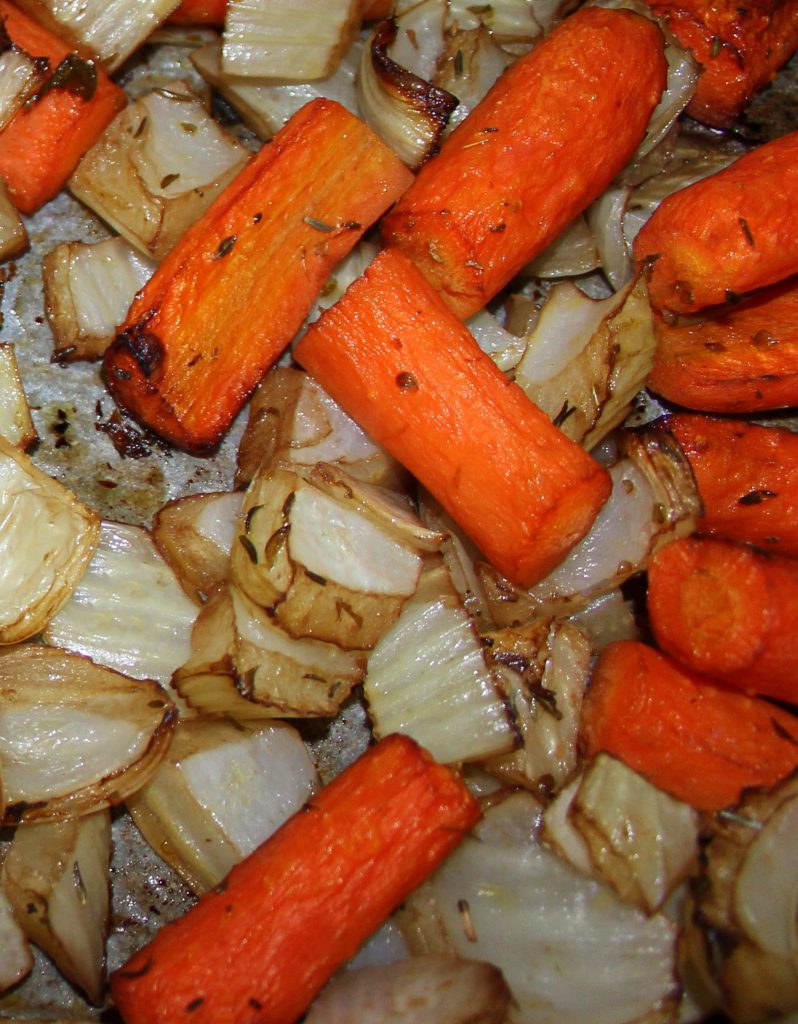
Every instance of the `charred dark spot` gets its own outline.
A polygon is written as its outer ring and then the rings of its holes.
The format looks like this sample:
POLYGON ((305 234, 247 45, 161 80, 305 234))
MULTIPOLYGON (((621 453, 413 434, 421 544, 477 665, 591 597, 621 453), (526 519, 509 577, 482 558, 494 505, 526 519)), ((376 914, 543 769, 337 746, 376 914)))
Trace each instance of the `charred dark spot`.
POLYGON ((777 497, 777 493, 766 489, 757 489, 749 492, 738 499, 738 505, 747 506, 757 505, 767 500, 777 497))
POLYGON ((410 372, 402 371, 396 377, 396 385, 402 390, 413 390, 418 388, 418 383, 415 377, 410 372))
POLYGON ((164 356, 163 344, 157 335, 146 328, 152 317, 153 313, 147 313, 141 320, 117 336, 116 345, 127 350, 135 361, 144 377, 149 379, 162 363, 164 356))
POLYGON ((95 429, 107 435, 121 457, 135 459, 147 457, 152 454, 152 445, 145 435, 135 428, 131 423, 122 420, 118 410, 114 411, 106 422, 95 422, 95 429))
POLYGON ((98 78, 96 64, 90 60, 84 60, 75 53, 70 53, 62 60, 53 73, 36 93, 26 101, 25 107, 30 108, 50 92, 55 90, 66 91, 88 102, 94 97, 96 91, 98 78))
POLYGON ((237 241, 237 235, 232 235, 225 238, 220 242, 216 251, 213 256, 213 260, 218 260, 229 254, 233 249, 237 241))
POLYGON ((205 1001, 203 997, 197 997, 189 1002, 186 1006, 185 1009, 187 1013, 193 1013, 203 1005, 205 1001))

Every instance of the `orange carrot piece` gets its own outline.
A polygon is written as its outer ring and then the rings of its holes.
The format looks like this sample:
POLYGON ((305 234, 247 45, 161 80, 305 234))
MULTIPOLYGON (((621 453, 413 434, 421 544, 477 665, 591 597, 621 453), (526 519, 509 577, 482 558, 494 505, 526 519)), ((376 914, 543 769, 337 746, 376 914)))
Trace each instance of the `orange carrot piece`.
POLYGON ((31 214, 55 196, 64 186, 85 152, 93 145, 116 114, 126 103, 125 93, 114 84, 98 63, 80 60, 70 46, 23 13, 7 0, 0 0, 0 14, 8 34, 15 45, 33 57, 46 58, 53 73, 45 82, 37 95, 15 115, 0 135, 0 178, 5 180, 9 197, 22 213, 31 214), (71 75, 66 61, 71 62, 79 69, 71 75))
POLYGON ((407 186, 412 176, 394 153, 360 120, 332 101, 316 100, 303 107, 228 187, 183 238, 137 296, 104 360, 104 378, 115 399, 155 432, 180 447, 203 455, 216 447, 253 388, 297 332, 328 275, 368 228, 407 186))
POLYGON ((162 929, 151 942, 111 976, 111 992, 126 1024, 289 1024, 298 1019, 331 974, 356 951, 360 944, 451 852, 480 817, 479 806, 461 781, 408 738, 394 735, 382 740, 310 801, 184 917, 162 929))
POLYGON ((351 416, 424 484, 499 570, 519 586, 529 586, 547 574, 588 530, 610 490, 608 474, 584 451, 564 436, 493 363, 414 265, 397 249, 385 249, 339 302, 314 323, 295 348, 295 357, 351 416))
POLYGON ((599 656, 583 705, 581 742, 587 757, 605 751, 617 757, 661 789, 703 811, 715 811, 737 802, 744 787, 770 785, 798 767, 798 718, 767 701, 715 685, 711 680, 685 669, 655 649, 637 641, 616 641, 607 646, 599 656))
POLYGON ((793 212, 798 202, 798 132, 792 132, 741 156, 728 167, 665 198, 633 242, 636 262, 645 272, 652 301, 658 307, 680 313, 693 312, 715 304, 738 301, 744 293, 778 282, 798 272, 798 224, 793 212))
POLYGON ((735 0, 648 0, 652 9, 660 15, 684 48, 690 50, 703 69, 686 112, 700 121, 721 128, 730 128, 756 91, 770 81, 798 45, 798 0, 750 0, 743 6, 735 0))
POLYGON ((648 569, 648 617, 658 645, 685 666, 725 684, 798 704, 798 560, 762 554, 751 548, 716 539, 691 537, 668 544, 657 553, 648 569))
POLYGON ((602 192, 628 161, 643 136, 650 115, 663 90, 666 72, 661 31, 654 23, 628 11, 585 7, 566 19, 530 53, 515 62, 419 173, 414 184, 383 223, 384 238, 404 249, 461 319, 470 316, 495 295, 526 263, 545 248, 577 214, 602 192))
POLYGON ((758 426, 735 420, 727 420, 693 414, 680 414, 669 417, 668 426, 690 462, 705 512, 698 525, 701 533, 750 544, 781 555, 798 557, 798 435, 783 429, 758 426))
POLYGON ((182 0, 178 7, 168 16, 167 23, 186 25, 197 25, 201 24, 214 25, 224 25, 227 5, 227 0, 182 0))
POLYGON ((662 318, 655 320, 658 343, 648 386, 666 399, 688 408, 709 412, 731 413, 754 412, 798 405, 798 278, 794 278, 755 293, 750 301, 706 319, 674 326, 662 318))
POLYGON ((365 4, 362 17, 364 21, 382 20, 390 17, 393 10, 393 0, 368 0, 365 4))

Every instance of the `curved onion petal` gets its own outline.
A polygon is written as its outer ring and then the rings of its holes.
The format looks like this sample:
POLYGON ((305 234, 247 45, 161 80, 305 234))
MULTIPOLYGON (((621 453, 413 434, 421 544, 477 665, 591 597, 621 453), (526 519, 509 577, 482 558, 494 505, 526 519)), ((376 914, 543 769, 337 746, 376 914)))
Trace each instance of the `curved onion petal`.
POLYGON ((51 617, 69 598, 86 568, 97 544, 100 523, 97 515, 84 506, 62 485, 42 472, 21 452, 0 438, 0 562, 2 566, 0 594, 0 643, 7 644, 26 639, 41 631, 51 617))
POLYGON ((0 712, 0 760, 8 801, 5 822, 57 819, 90 812, 117 803, 141 786, 153 772, 169 744, 176 717, 174 705, 155 682, 131 680, 75 654, 37 645, 19 645, 0 656, 0 687, 5 697, 0 712))
POLYGON ((622 288, 633 276, 631 256, 623 228, 625 215, 630 193, 630 188, 613 186, 591 205, 587 213, 588 222, 592 230, 600 258, 601 265, 611 285, 616 289, 622 288))
POLYGON ((2 953, 0 960, 0 993, 10 988, 29 974, 34 964, 33 956, 27 941, 14 915, 12 907, 4 891, 0 888, 0 949, 2 953))
POLYGON ((385 21, 377 25, 363 52, 358 80, 358 102, 362 117, 379 136, 411 167, 419 166, 438 142, 451 114, 457 105, 457 100, 451 94, 406 70, 388 55, 388 51, 396 36, 395 22, 385 21))
POLYGON ((26 228, 18 211, 8 197, 5 182, 0 182, 0 261, 9 260, 20 256, 28 249, 29 240, 26 228))
POLYGON ((552 2, 521 0, 494 0, 489 4, 475 4, 469 0, 449 0, 448 25, 456 24, 459 28, 469 30, 481 27, 488 29, 502 45, 513 44, 513 52, 524 52, 517 47, 529 48, 554 25, 564 4, 559 0, 552 2))
POLYGON ((393 6, 393 20, 396 26, 396 34, 390 46, 389 57, 408 72, 423 80, 432 81, 444 50, 444 33, 448 20, 449 0, 397 0, 393 6))
POLYGON ((5 128, 16 113, 44 80, 45 74, 43 67, 34 60, 32 56, 22 51, 13 44, 4 29, 0 33, 0 131, 5 128))
POLYGON ((429 955, 402 960, 389 965, 366 967, 336 976, 312 1005, 304 1019, 306 1024, 391 1024, 502 1024, 510 996, 500 972, 489 964, 443 956, 429 955))
POLYGON ((659 1019, 679 995, 675 977, 675 926, 660 914, 649 917, 618 899, 610 888, 575 871, 539 842, 540 806, 529 794, 519 793, 488 809, 472 840, 462 844, 428 882, 411 896, 404 918, 411 947, 426 944, 431 951, 448 951, 493 963, 501 969, 513 996, 506 1020, 510 1024, 618 1024, 659 1019))
POLYGON ((455 31, 445 33, 445 50, 434 76, 434 83, 456 97, 458 105, 451 115, 447 127, 451 129, 461 122, 484 97, 511 61, 510 56, 497 45, 492 34, 482 27, 468 30, 459 28, 455 31))
POLYGON ((542 253, 523 270, 523 275, 540 278, 549 278, 570 277, 590 273, 600 265, 599 252, 597 248, 597 238, 594 237, 595 225, 588 223, 584 215, 579 215, 542 253))
POLYGON ((24 451, 32 445, 37 437, 24 391, 14 346, 3 342, 0 346, 0 436, 10 444, 24 451))
POLYGON ((480 348, 490 356, 500 369, 506 372, 513 370, 523 356, 527 343, 526 338, 520 338, 506 330, 492 314, 483 309, 469 318, 466 325, 480 348))

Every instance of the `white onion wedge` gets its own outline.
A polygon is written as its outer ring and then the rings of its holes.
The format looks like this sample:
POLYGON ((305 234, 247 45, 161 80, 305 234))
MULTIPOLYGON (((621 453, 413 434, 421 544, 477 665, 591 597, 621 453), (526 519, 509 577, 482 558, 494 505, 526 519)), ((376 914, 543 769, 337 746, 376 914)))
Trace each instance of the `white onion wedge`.
POLYGON ((584 215, 579 215, 549 246, 524 269, 524 275, 541 278, 554 278, 578 276, 594 270, 601 264, 595 236, 584 215))
POLYGON ((297 731, 285 723, 248 724, 198 719, 179 723, 170 750, 153 778, 127 801, 128 810, 154 850, 173 866, 195 892, 203 892, 221 882, 231 869, 271 835, 292 814, 300 809, 318 785, 315 768, 297 731))
POLYGON ((0 436, 13 446, 25 451, 37 440, 37 435, 31 416, 20 374, 14 346, 3 342, 0 346, 0 436))
POLYGON ((45 72, 43 66, 34 59, 36 55, 25 53, 13 44, 3 26, 0 32, 0 131, 7 126, 16 113, 44 80, 45 72))
POLYGON ((86 993, 90 1002, 99 1005, 103 1000, 105 976, 105 942, 109 927, 111 836, 110 813, 106 810, 66 821, 26 825, 17 828, 4 864, 5 889, 30 939, 48 954, 64 976, 86 993))
POLYGON ((32 636, 41 631, 53 615, 69 598, 93 555, 99 536, 99 517, 82 504, 62 485, 42 472, 22 452, 0 439, 0 588, 0 644, 14 643, 32 636))
POLYGON ((133 680, 96 665, 81 656, 39 645, 19 645, 0 655, 0 689, 5 696, 0 712, 0 764, 7 796, 6 822, 62 819, 72 814, 84 814, 118 803, 146 782, 165 752, 175 724, 176 709, 165 693, 154 682, 133 680))
POLYGON ((14 206, 8 196, 5 183, 0 182, 0 261, 10 260, 18 257, 25 253, 29 245, 29 240, 26 228, 18 210, 14 206))
POLYGON ((0 887, 0 949, 2 953, 0 960, 0 994, 19 982, 31 972, 34 963, 33 956, 25 936, 14 915, 12 907, 4 891, 0 887))

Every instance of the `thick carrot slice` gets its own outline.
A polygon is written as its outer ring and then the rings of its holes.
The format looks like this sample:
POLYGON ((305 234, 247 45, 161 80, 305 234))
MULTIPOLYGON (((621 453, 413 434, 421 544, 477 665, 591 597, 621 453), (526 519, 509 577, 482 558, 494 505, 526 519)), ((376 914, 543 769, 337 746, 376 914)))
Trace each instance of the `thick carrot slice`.
POLYGON ((743 6, 735 0, 649 0, 651 7, 660 15, 682 45, 691 51, 703 69, 687 112, 702 122, 721 128, 730 128, 755 92, 771 80, 798 45, 798 0, 751 0, 743 6))
POLYGON ((430 490, 499 570, 519 586, 530 586, 549 571, 587 531, 610 491, 609 476, 589 455, 563 435, 490 360, 428 282, 398 249, 384 250, 348 292, 310 328, 295 348, 295 357, 363 428, 396 457, 430 490))
POLYGON ((636 641, 615 641, 600 654, 582 709, 582 744, 588 757, 606 750, 649 779, 655 785, 701 810, 714 811, 737 802, 744 787, 773 784, 798 766, 798 718, 767 701, 717 686, 709 679, 689 671, 651 647, 636 641))
POLYGON ((648 609, 650 623, 659 646, 683 664, 720 682, 798 704, 798 560, 762 554, 751 548, 716 539, 691 537, 667 545, 653 558, 648 571, 648 609))
POLYGON ((512 65, 418 175, 414 184, 384 222, 384 238, 403 248, 461 318, 469 316, 496 294, 526 263, 546 247, 570 221, 606 188, 638 146, 650 115, 663 90, 666 73, 661 32, 654 23, 628 11, 584 7, 563 21, 544 41, 512 65))
POLYGON ((137 296, 104 360, 104 378, 116 400, 156 433, 191 452, 206 453, 214 449, 257 382, 297 332, 330 271, 412 179, 409 171, 363 122, 332 101, 316 100, 301 109, 216 200, 203 217, 190 229, 137 296))
POLYGON ((680 414, 669 417, 668 426, 690 462, 705 511, 698 527, 702 533, 758 546, 770 552, 798 558, 798 436, 786 430, 692 414, 680 414))
POLYGON ((479 807, 461 781, 408 738, 393 735, 378 743, 314 798, 183 918, 168 926, 111 977, 111 993, 127 1024, 289 1024, 298 1019, 333 971, 356 951, 359 945, 458 844, 480 817, 479 807))
POLYGON ((46 59, 53 74, 45 82, 37 95, 18 111, 0 135, 0 178, 5 180, 9 197, 22 213, 31 214, 55 196, 64 186, 83 155, 96 141, 116 114, 126 103, 125 94, 97 63, 80 59, 68 45, 5 0, 0 0, 0 14, 8 34, 14 44, 32 56, 46 59))
POLYGON ((750 301, 697 322, 673 326, 661 317, 655 321, 658 341, 653 368, 648 381, 649 387, 670 401, 700 411, 727 413, 755 412, 798 405, 798 279, 794 278, 755 293, 750 301))
POLYGON ((659 307, 685 314, 722 302, 736 302, 744 293, 778 282, 798 272, 798 223, 793 213, 798 201, 798 132, 792 132, 741 156, 728 167, 667 197, 635 238, 634 249, 636 261, 646 274, 651 300, 659 307))
POLYGON ((167 22, 176 24, 189 25, 201 24, 218 25, 224 25, 227 5, 227 0, 182 0, 178 7, 168 16, 167 22))

